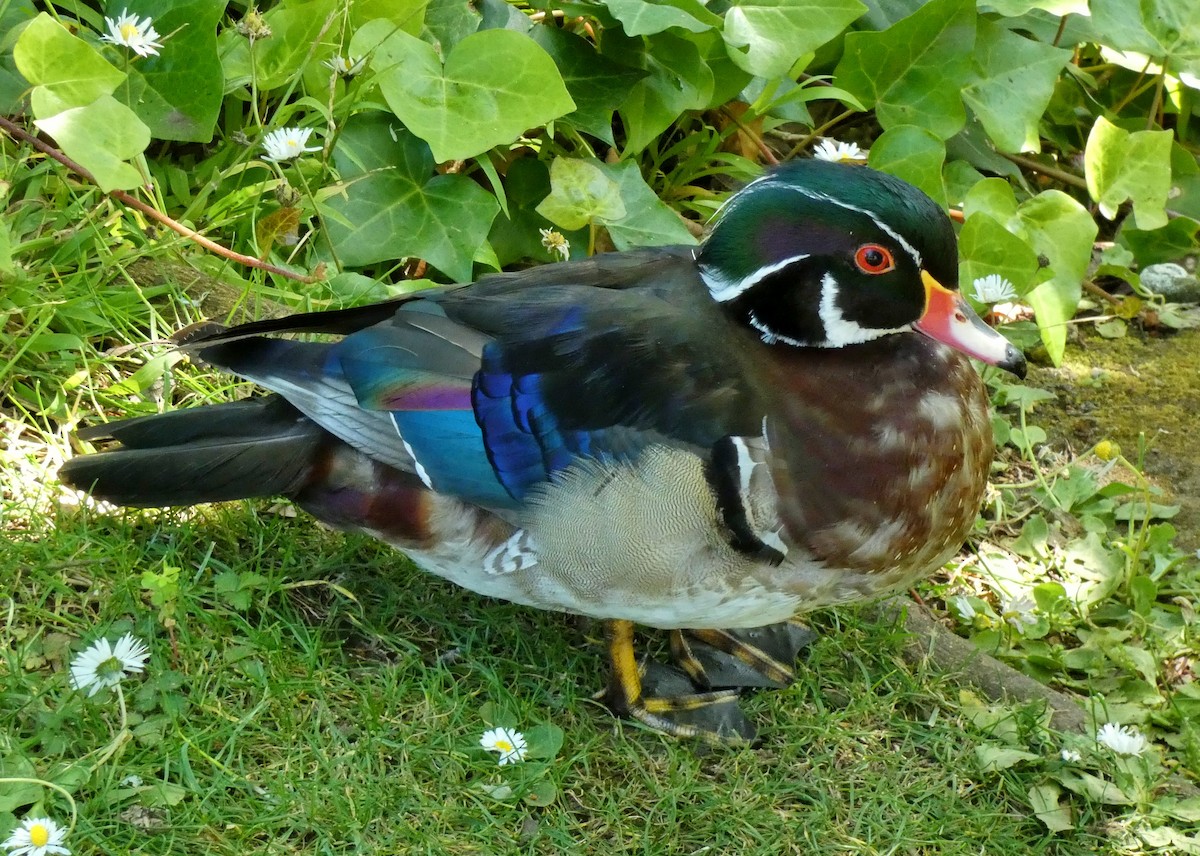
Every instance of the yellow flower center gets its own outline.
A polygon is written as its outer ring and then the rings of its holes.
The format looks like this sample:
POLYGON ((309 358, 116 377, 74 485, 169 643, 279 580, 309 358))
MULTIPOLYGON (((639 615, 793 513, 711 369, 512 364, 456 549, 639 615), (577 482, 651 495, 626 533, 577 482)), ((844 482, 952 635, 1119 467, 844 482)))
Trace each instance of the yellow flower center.
POLYGON ((131 40, 139 35, 138 27, 131 23, 127 23, 121 26, 120 31, 122 38, 127 41, 131 40))
POLYGON ((496 747, 502 751, 500 752, 507 753, 512 752, 514 748, 513 744, 506 740, 501 739, 496 741, 496 747))
POLYGON ((44 847, 49 842, 50 832, 48 828, 44 825, 39 823, 31 826, 29 830, 30 840, 31 844, 36 847, 44 847))

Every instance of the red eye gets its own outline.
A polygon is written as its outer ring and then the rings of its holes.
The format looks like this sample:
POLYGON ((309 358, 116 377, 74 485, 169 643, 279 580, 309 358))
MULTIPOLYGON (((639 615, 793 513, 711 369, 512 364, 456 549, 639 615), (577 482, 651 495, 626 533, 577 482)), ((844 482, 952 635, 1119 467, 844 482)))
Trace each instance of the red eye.
POLYGON ((881 274, 892 270, 895 266, 894 258, 890 250, 878 244, 864 244, 857 249, 854 259, 859 269, 865 273, 872 274, 881 274))

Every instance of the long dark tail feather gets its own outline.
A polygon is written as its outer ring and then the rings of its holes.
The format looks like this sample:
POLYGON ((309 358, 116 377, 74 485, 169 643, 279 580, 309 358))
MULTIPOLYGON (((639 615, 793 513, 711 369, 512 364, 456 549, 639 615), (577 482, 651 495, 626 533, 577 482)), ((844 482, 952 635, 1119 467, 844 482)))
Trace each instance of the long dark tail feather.
POLYGON ((173 506, 290 494, 302 487, 310 477, 319 451, 329 435, 277 395, 259 399, 191 409, 94 426, 77 432, 81 439, 96 442, 111 440, 122 444, 114 450, 72 458, 59 470, 62 482, 118 505, 145 507, 173 506))

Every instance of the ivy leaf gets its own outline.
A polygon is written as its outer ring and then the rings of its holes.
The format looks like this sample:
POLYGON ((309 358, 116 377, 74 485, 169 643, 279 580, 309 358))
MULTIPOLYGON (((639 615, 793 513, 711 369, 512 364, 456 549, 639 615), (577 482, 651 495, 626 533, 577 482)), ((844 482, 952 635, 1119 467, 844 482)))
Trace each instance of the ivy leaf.
POLYGON ((486 30, 469 35, 448 52, 444 65, 433 46, 399 30, 381 39, 379 33, 393 30, 391 23, 372 22, 360 30, 355 39, 375 36, 380 42, 371 61, 386 102, 405 126, 428 143, 437 162, 469 158, 516 139, 529 128, 537 127, 575 110, 575 106, 551 57, 526 34, 504 29, 486 30))
POLYGON ((166 4, 144 2, 128 5, 129 12, 152 15, 158 32, 172 34, 159 56, 150 56, 130 66, 128 84, 113 93, 145 122, 154 139, 193 142, 210 142, 219 113, 223 91, 210 83, 221 78, 221 63, 217 55, 217 27, 227 4, 221 0, 189 0, 185 2, 166 4))
POLYGON ((1065 349, 1066 325, 1076 310, 1082 291, 1081 283, 1091 258, 1092 244, 1097 233, 1097 226, 1087 211, 1071 197, 1057 190, 1048 190, 1017 205, 1011 186, 1005 180, 992 178, 980 182, 968 194, 962 208, 969 221, 978 211, 989 214, 1009 231, 1023 240, 1036 255, 1045 256, 1048 263, 1036 276, 1042 281, 1035 288, 1024 295, 1034 309, 1042 339, 1053 362, 1060 363, 1065 349))
POLYGON ((639 152, 688 110, 698 110, 706 107, 713 92, 714 77, 695 43, 672 33, 664 32, 641 40, 619 39, 607 34, 604 44, 604 53, 622 64, 644 69, 648 75, 632 87, 619 109, 626 132, 626 154, 639 152))
POLYGON ((723 35, 729 55, 740 68, 758 77, 771 78, 785 76, 799 58, 825 45, 865 12, 867 7, 858 0, 732 0, 725 16, 723 35))
POLYGON ((1175 72, 1200 60, 1200 0, 1144 0, 1134 3, 1123 0, 1093 0, 1090 4, 1092 24, 1103 44, 1121 51, 1131 51, 1166 61, 1168 68, 1175 72))
MULTIPOLYGON (((540 230, 555 227, 552 223, 536 211, 536 206, 552 192, 547 164, 534 157, 520 157, 510 164, 504 177, 504 187, 508 203, 508 213, 502 212, 493 222, 488 239, 496 254, 499 266, 506 266, 521 259, 534 259, 544 263, 559 259, 542 245, 540 230)), ((589 236, 586 231, 573 232, 559 228, 571 246, 572 255, 585 256, 589 236)))
POLYGON ((1075 826, 1070 805, 1063 805, 1060 798, 1063 790, 1055 784, 1043 784, 1031 787, 1028 793, 1030 804, 1039 820, 1052 832, 1072 830, 1075 826))
MULTIPOLYGON (((426 10, 431 0, 355 0, 349 7, 350 22, 356 29, 375 19, 388 19, 396 26, 413 35, 419 35, 424 25, 426 10)), ((451 4, 437 3, 438 8, 451 4)), ((464 2, 463 6, 469 5, 464 2)))
POLYGON ((846 36, 844 54, 835 71, 836 83, 876 110, 880 123, 885 129, 904 124, 923 126, 944 140, 952 136, 965 124, 965 113, 960 92, 969 80, 971 54, 974 46, 976 12, 973 0, 932 0, 915 12, 880 32, 854 32, 846 36))
POLYGON ((633 247, 687 244, 694 245, 696 241, 676 213, 658 198, 645 181, 636 164, 630 160, 614 164, 603 164, 602 168, 608 176, 618 183, 621 197, 626 213, 624 217, 605 224, 616 248, 622 251, 633 247))
POLYGON ((1065 351, 1066 325, 1075 312, 1082 294, 1082 281, 1086 274, 1098 227, 1086 209, 1064 192, 1048 190, 1021 204, 1017 213, 1028 234, 1030 243, 1035 252, 1049 260, 1046 270, 1051 277, 1025 296, 1036 313, 1039 328, 1051 359, 1056 365, 1060 364, 1065 351))
POLYGON ((91 173, 99 187, 106 193, 116 189, 127 190, 141 185, 144 180, 141 173, 126 161, 142 153, 150 143, 150 131, 129 108, 110 96, 103 96, 87 106, 72 108, 35 122, 37 127, 54 138, 63 150, 91 173))
POLYGON ((36 118, 44 118, 66 109, 90 104, 102 96, 111 95, 127 76, 114 67, 90 45, 74 35, 43 12, 24 29, 13 48, 14 57, 17 68, 28 82, 35 85, 34 97, 39 89, 51 96, 42 105, 51 112, 43 112, 35 102, 34 109, 36 118))
POLYGON ((719 27, 721 23, 720 17, 711 12, 698 0, 658 0, 652 3, 645 0, 602 0, 603 4, 619 22, 627 35, 632 37, 656 34, 672 28, 679 28, 698 33, 719 27))
POLYGON ((226 91, 249 84, 253 80, 258 91, 270 91, 288 85, 312 49, 335 6, 334 0, 309 0, 305 2, 281 3, 263 14, 263 21, 272 31, 272 37, 251 42, 231 27, 224 30, 217 38, 226 91))
POLYGON ((941 205, 946 205, 946 195, 942 177, 942 167, 945 160, 946 150, 944 142, 932 132, 914 125, 898 125, 884 132, 871 146, 868 163, 871 167, 892 174, 909 182, 922 190, 941 205))
POLYGON ((597 52, 591 43, 579 36, 555 27, 537 26, 531 33, 533 38, 554 60, 570 95, 577 108, 563 119, 582 131, 614 145, 612 122, 613 113, 635 84, 645 76, 645 72, 619 65, 597 52))
POLYGON ((1127 225, 1128 221, 1123 223, 1118 238, 1119 243, 1132 251, 1139 265, 1146 265, 1176 260, 1193 252, 1196 246, 1197 236, 1200 231, 1200 221, 1187 217, 1179 217, 1171 220, 1165 227, 1152 231, 1138 230, 1127 225))
POLYGON ((434 160, 426 144, 404 129, 392 129, 388 117, 378 114, 360 114, 348 121, 334 151, 334 161, 344 181, 340 195, 330 197, 323 203, 330 238, 340 259, 349 266, 360 266, 398 257, 418 256, 458 281, 470 280, 473 256, 483 243, 499 207, 495 199, 471 179, 460 175, 434 175, 434 160))
POLYGON ((977 24, 975 54, 969 85, 963 90, 962 97, 981 122, 998 149, 1005 152, 1040 151, 1038 123, 1050 100, 1060 71, 1071 57, 1072 52, 1025 38, 981 17, 977 24))
POLYGON ((1035 252, 1024 239, 1006 229, 1000 222, 987 213, 978 212, 967 217, 959 236, 960 266, 960 279, 964 293, 971 297, 970 287, 976 280, 989 275, 999 275, 1013 284, 1018 294, 1024 294, 1033 284, 1038 271, 1038 262, 1035 252))
POLYGON ((419 35, 426 40, 431 40, 443 56, 454 46, 479 29, 482 19, 482 15, 471 0, 439 0, 430 4, 425 13, 424 28, 419 35))
POLYGON ((558 157, 552 164, 550 171, 551 193, 535 208, 539 214, 566 230, 582 229, 590 223, 619 220, 627 214, 618 183, 607 175, 594 160, 558 157))
POLYGON ((660 200, 646 183, 634 161, 624 161, 617 164, 605 164, 595 159, 575 159, 559 158, 551 166, 552 193, 536 208, 539 213, 566 229, 581 228, 590 222, 606 226, 616 248, 621 251, 634 247, 679 244, 696 244, 695 239, 672 209, 660 200))
POLYGON ((981 772, 997 772, 1013 766, 1023 761, 1036 760, 1040 757, 1035 754, 1024 750, 992 743, 985 743, 975 747, 975 755, 981 772))
POLYGON ((1134 219, 1138 229, 1151 230, 1167 225, 1168 219, 1165 209, 1171 181, 1170 156, 1172 137, 1171 131, 1139 131, 1130 133, 1114 125, 1102 116, 1097 118, 1086 144, 1084 162, 1089 193, 1098 204, 1102 214, 1110 220, 1115 217, 1119 206, 1127 199, 1132 200, 1134 219))

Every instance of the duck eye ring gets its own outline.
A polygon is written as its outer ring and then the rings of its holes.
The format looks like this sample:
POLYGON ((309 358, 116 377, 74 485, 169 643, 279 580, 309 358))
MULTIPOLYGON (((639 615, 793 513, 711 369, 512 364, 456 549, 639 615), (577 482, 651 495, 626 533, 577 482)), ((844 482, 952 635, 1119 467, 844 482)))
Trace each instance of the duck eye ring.
POLYGON ((870 243, 861 246, 856 250, 854 258, 855 263, 862 272, 875 275, 889 272, 895 268, 895 261, 892 252, 885 247, 878 244, 870 243))

